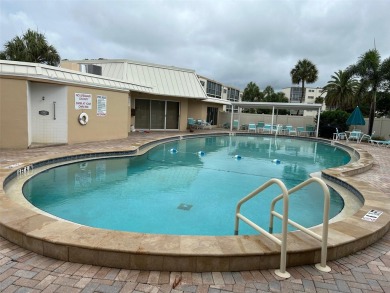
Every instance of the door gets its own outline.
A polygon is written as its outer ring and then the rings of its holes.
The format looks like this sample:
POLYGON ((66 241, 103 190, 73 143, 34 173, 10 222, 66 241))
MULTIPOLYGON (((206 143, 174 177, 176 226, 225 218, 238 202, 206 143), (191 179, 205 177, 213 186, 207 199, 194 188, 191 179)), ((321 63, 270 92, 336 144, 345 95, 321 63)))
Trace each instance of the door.
POLYGON ((30 144, 38 143, 39 144, 48 144, 67 143, 67 125, 68 121, 67 116, 67 87, 55 85, 31 82, 29 85, 29 120, 31 137, 30 144))
POLYGON ((179 130, 179 111, 180 107, 179 102, 168 101, 160 100, 153 100, 135 99, 135 128, 138 129, 165 130, 179 130))
POLYGON ((167 101, 166 114, 166 129, 178 130, 179 128, 179 102, 177 102, 167 101))
POLYGON ((138 129, 150 129, 150 101, 148 100, 136 99, 135 102, 135 128, 138 129))
POLYGON ((207 122, 208 122, 212 125, 217 125, 218 123, 218 108, 212 107, 207 107, 207 122))

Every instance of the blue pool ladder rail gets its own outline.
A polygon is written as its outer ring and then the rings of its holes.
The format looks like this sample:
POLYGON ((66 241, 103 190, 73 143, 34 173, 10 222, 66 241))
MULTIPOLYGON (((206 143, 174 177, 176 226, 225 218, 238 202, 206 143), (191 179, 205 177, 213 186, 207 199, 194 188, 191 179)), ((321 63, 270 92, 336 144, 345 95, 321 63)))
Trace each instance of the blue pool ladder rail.
POLYGON ((287 246, 287 225, 289 224, 321 242, 321 263, 314 266, 319 270, 325 272, 329 272, 331 271, 330 267, 326 265, 327 253, 328 228, 329 220, 330 193, 328 187, 322 179, 313 177, 288 190, 285 185, 281 180, 275 178, 271 179, 250 193, 239 201, 236 207, 235 226, 235 230, 234 234, 238 236, 239 222, 240 219, 256 230, 275 242, 281 246, 280 269, 276 270, 275 274, 283 278, 289 278, 291 275, 286 270, 287 246), (323 224, 322 235, 317 234, 288 218, 289 196, 295 192, 312 183, 318 183, 322 188, 325 200, 324 201, 323 224), (279 186, 283 193, 273 199, 271 203, 270 216, 270 225, 268 232, 241 214, 240 211, 241 205, 257 195, 269 187, 275 184, 279 186), (274 216, 280 218, 282 221, 282 235, 281 240, 273 235, 273 226, 274 216), (283 215, 275 211, 275 204, 283 198, 283 215))

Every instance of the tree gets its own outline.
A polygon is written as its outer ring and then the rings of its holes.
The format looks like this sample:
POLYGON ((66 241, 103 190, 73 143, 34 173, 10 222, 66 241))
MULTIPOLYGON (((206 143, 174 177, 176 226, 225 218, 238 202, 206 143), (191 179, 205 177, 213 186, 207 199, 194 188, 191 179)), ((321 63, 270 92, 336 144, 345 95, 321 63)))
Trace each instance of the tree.
POLYGON ((318 77, 318 71, 316 67, 312 62, 307 59, 302 59, 304 60, 299 60, 295 67, 291 70, 290 74, 292 79, 292 83, 294 84, 298 84, 302 83, 302 94, 300 99, 300 103, 304 102, 305 98, 305 83, 313 83, 317 81, 318 77))
POLYGON ((340 109, 346 111, 352 109, 356 106, 356 95, 359 84, 357 80, 352 77, 349 73, 345 71, 340 70, 331 76, 332 80, 328 81, 326 87, 325 85, 324 90, 327 94, 325 100, 326 106, 330 108, 336 109, 340 109))
MULTIPOLYGON (((321 113, 319 124, 319 134, 321 137, 328 138, 332 138, 334 132, 335 133, 335 129, 338 128, 339 132, 343 132, 348 129, 346 122, 350 114, 344 111, 340 110, 337 110, 333 111, 325 111, 321 113)), ((315 119, 316 124, 318 121, 318 114, 315 119)))
POLYGON ((318 97, 316 97, 315 102, 317 104, 323 104, 325 99, 324 97, 320 96, 318 97))
MULTIPOLYGON (((250 82, 246 87, 244 90, 242 98, 242 101, 255 102, 257 102, 261 101, 262 98, 262 94, 259 87, 254 82, 250 82)), ((256 109, 246 109, 242 112, 256 113, 256 109)))
MULTIPOLYGON (((265 102, 286 103, 290 102, 283 92, 277 92, 276 94, 272 88, 272 94, 268 95, 265 96, 263 100, 265 102)), ((288 110, 279 110, 278 108, 277 113, 280 115, 286 115, 288 114, 288 110)), ((272 110, 264 110, 264 113, 272 113, 272 110)))
POLYGON ((377 100, 377 108, 376 106, 377 114, 380 116, 389 116, 390 114, 390 91, 386 92, 382 92, 378 93, 377 100))
POLYGON ((263 93, 265 98, 266 97, 273 95, 275 93, 273 88, 269 85, 264 89, 263 93))
POLYGON ((255 102, 260 101, 262 95, 259 87, 254 82, 250 82, 246 87, 244 90, 242 98, 242 101, 255 102))
POLYGON ((387 92, 389 91, 390 75, 390 57, 386 59, 381 62, 381 57, 379 53, 376 49, 372 49, 361 55, 357 63, 348 67, 347 69, 350 74, 359 78, 362 90, 368 95, 370 102, 370 108, 369 119, 368 132, 370 136, 372 133, 376 109, 377 92, 381 91, 387 92))
POLYGON ((4 51, 0 51, 0 59, 5 60, 20 61, 36 63, 41 63, 49 65, 57 66, 60 62, 60 57, 57 51, 53 46, 48 44, 46 39, 44 35, 36 31, 28 29, 26 33, 22 37, 16 36, 12 40, 5 43, 4 47, 4 51))

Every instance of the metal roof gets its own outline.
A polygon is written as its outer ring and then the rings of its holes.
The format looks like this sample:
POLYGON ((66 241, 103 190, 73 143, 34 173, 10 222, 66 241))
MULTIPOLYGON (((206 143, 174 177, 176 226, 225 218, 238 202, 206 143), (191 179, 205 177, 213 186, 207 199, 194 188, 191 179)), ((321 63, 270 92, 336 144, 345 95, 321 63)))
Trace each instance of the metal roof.
POLYGON ((322 104, 318 104, 296 103, 287 103, 267 102, 231 102, 232 106, 237 106, 243 108, 250 108, 271 109, 284 109, 288 110, 292 109, 301 110, 318 110, 322 108, 322 104))
POLYGON ((126 81, 149 86, 153 88, 152 94, 168 96, 174 96, 187 98, 206 99, 207 96, 194 70, 180 68, 172 66, 166 66, 120 59, 100 59, 96 60, 69 60, 70 62, 74 62, 80 64, 91 64, 103 67, 102 68, 102 75, 126 81))
POLYGON ((209 97, 206 99, 202 101, 205 102, 214 103, 218 104, 227 105, 231 105, 231 101, 223 99, 213 98, 209 97))
POLYGON ((77 71, 70 70, 58 67, 35 63, 20 62, 0 60, 0 76, 21 76, 33 79, 38 79, 52 81, 59 83, 82 85, 90 85, 96 87, 126 91, 132 90, 136 91, 150 93, 154 90, 150 87, 139 84, 97 75, 84 73, 77 71))

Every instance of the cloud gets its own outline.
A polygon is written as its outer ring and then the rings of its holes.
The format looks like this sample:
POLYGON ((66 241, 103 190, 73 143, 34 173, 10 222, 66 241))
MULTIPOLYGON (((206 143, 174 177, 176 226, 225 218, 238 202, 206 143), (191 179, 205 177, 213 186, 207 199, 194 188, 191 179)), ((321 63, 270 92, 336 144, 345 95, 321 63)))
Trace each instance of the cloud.
POLYGON ((386 0, 354 0, 332 1, 319 0, 315 1, 303 0, 246 0, 236 1, 228 0, 198 1, 160 0, 127 1, 121 0, 52 1, 40 0, 36 1, 6 0, 0 2, 1 30, 0 40, 2 44, 30 28, 37 29, 45 34, 49 42, 56 47, 62 58, 73 59, 85 59, 104 58, 127 59, 193 69, 199 74, 243 90, 250 81, 257 83, 263 90, 268 84, 277 89, 291 86, 290 71, 299 59, 308 58, 319 68, 319 80, 311 86, 324 86, 334 72, 356 62, 359 56, 374 46, 374 38, 377 47, 383 58, 390 56, 390 41, 388 37, 390 2, 386 0))

